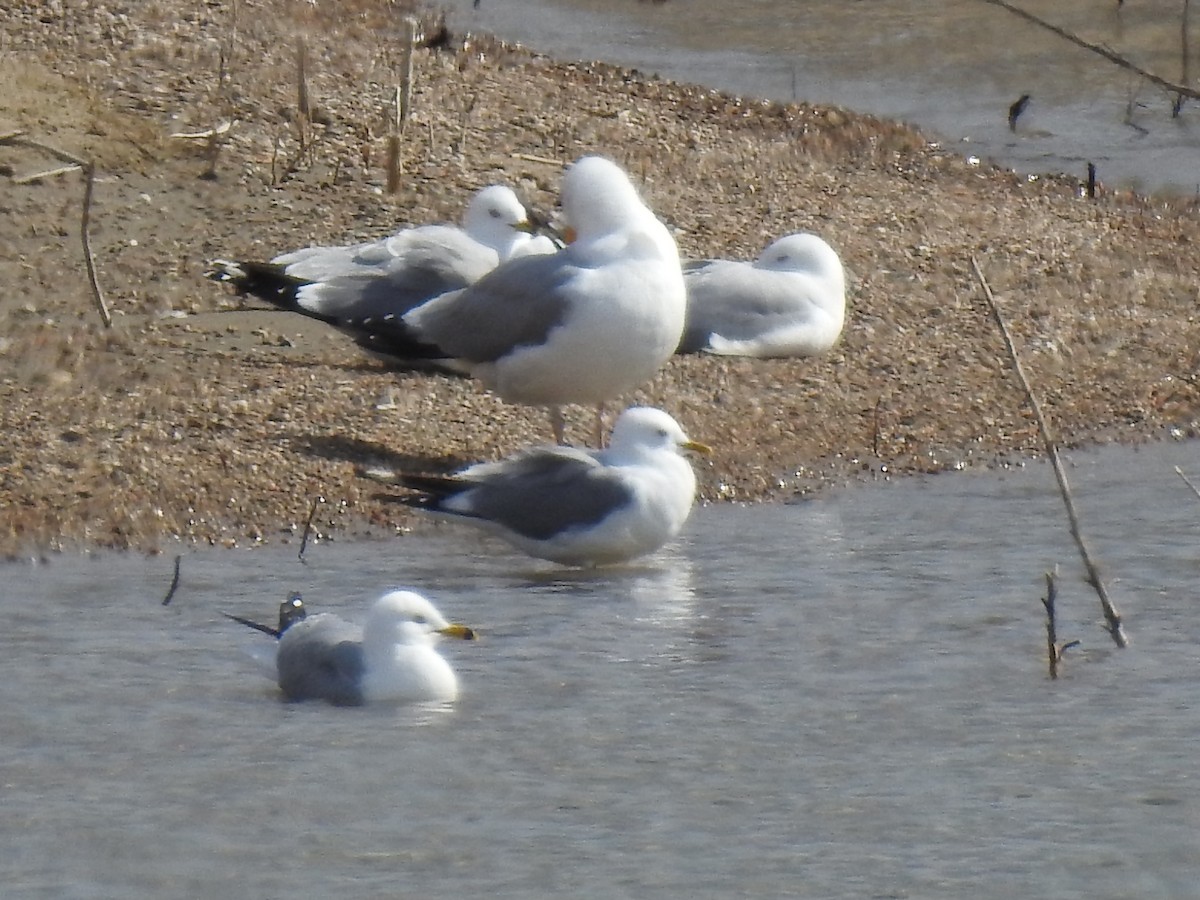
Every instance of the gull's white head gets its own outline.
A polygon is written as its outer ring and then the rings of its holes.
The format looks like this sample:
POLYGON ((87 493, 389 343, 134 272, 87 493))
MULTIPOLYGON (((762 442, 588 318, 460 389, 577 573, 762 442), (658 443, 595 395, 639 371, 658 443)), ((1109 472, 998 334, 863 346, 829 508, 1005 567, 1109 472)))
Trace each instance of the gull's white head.
POLYGON ((839 257, 829 244, 816 235, 802 232, 781 237, 767 246, 759 256, 755 264, 759 268, 776 271, 807 273, 824 279, 844 281, 844 270, 839 257))
POLYGON ((491 185, 480 190, 472 198, 467 207, 464 218, 464 230, 477 241, 497 251, 502 260, 508 258, 515 246, 527 240, 532 227, 526 210, 512 189, 503 185, 491 185))
POLYGON ((368 614, 363 629, 364 646, 371 647, 391 648, 398 644, 418 645, 422 644, 431 645, 443 636, 460 638, 469 640, 475 638, 472 630, 465 626, 448 622, 430 601, 421 595, 411 591, 397 590, 384 595, 374 605, 368 614))
POLYGON ((633 221, 651 213, 644 204, 626 173, 613 161, 597 156, 585 156, 569 165, 563 179, 561 191, 561 201, 564 217, 569 227, 575 231, 578 239, 582 240, 624 229, 633 221))
POLYGON ((667 412, 651 407, 631 407, 622 412, 614 424, 609 447, 610 451, 617 453, 633 450, 653 451, 666 450, 673 452, 688 450, 710 455, 712 449, 701 443, 690 440, 679 424, 667 412))

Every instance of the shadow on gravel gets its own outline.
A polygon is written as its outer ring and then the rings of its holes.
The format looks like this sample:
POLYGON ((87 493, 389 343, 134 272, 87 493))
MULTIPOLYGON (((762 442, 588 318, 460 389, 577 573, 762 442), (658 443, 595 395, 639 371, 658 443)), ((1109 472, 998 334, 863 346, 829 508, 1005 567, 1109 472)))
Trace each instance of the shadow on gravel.
POLYGON ((354 463, 357 469, 380 469, 431 474, 447 473, 466 466, 472 461, 458 456, 437 456, 401 452, 381 443, 341 435, 291 434, 287 438, 296 450, 313 457, 354 463))

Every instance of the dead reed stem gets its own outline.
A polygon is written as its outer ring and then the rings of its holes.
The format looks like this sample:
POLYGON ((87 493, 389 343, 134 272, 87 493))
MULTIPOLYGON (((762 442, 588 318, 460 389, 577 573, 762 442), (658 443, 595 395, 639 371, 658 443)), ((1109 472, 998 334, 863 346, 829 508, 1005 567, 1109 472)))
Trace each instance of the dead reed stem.
POLYGON ((307 49, 305 40, 300 37, 297 49, 297 107, 299 115, 307 119, 311 113, 310 97, 307 79, 307 49))
POLYGON ((13 178, 12 183, 16 185, 22 185, 81 170, 79 165, 73 164, 63 166, 52 169, 13 178))
POLYGON ((1077 640, 1060 643, 1057 638, 1056 606, 1057 586, 1056 588, 1057 566, 1054 571, 1044 573, 1047 585, 1047 594, 1042 600, 1046 613, 1047 650, 1048 655, 1049 675, 1052 680, 1057 679, 1059 668, 1065 650, 1078 646, 1081 642, 1077 640))
POLYGON ((1046 572, 1045 577, 1047 588, 1047 594, 1042 600, 1046 613, 1046 628, 1049 674, 1051 679, 1057 679, 1058 675, 1059 652, 1057 644, 1056 623, 1056 584, 1054 572, 1046 572))
POLYGON ((413 61, 417 30, 417 21, 411 17, 406 17, 404 21, 404 45, 402 49, 402 64, 400 80, 395 92, 393 126, 387 145, 387 171, 386 192, 394 195, 400 189, 402 169, 401 136, 411 113, 413 78, 413 61))
POLYGON ((298 554, 298 558, 301 563, 306 563, 304 557, 311 532, 314 519, 319 504, 323 502, 324 498, 320 496, 316 496, 312 501, 303 534, 301 543, 298 554))
POLYGON ((174 559, 174 569, 172 581, 167 592, 162 601, 161 605, 165 606, 169 604, 175 595, 180 584, 181 572, 181 555, 177 554, 174 559))
POLYGON ((971 263, 995 320, 998 324, 1018 378, 1023 388, 1035 418, 1054 472, 1067 513, 1071 533, 1085 566, 1088 581, 1097 592, 1111 637, 1118 647, 1126 647, 1128 642, 1123 630, 1121 617, 1109 596, 1097 566, 1093 560, 1084 540, 1067 478, 1058 451, 1056 442, 1042 413, 1041 408, 1023 368, 1010 332, 976 258, 972 254, 971 263))
MULTIPOLYGON (((1190 69, 1189 24, 1189 0, 1183 0, 1181 20, 1181 70, 1180 81, 1186 84, 1191 80, 1190 69)), ((1173 117, 1178 117, 1182 108, 1184 96, 1177 93, 1173 106, 1173 117)))
MULTIPOLYGON (((83 172, 85 180, 84 194, 82 202, 81 235, 85 264, 94 301, 104 324, 109 329, 114 324, 99 284, 90 243, 90 215, 94 184, 94 163, 51 145, 26 137, 22 131, 14 131, 0 135, 0 143, 26 147, 42 151, 59 160, 77 167, 83 172)), ((60 170, 41 174, 43 178, 60 170)))

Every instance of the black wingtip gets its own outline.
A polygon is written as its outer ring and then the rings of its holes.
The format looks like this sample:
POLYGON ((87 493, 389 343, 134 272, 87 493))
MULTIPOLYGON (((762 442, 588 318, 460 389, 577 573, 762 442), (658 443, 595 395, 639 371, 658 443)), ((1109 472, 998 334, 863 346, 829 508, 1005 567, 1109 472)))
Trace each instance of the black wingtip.
POLYGON ((327 319, 300 306, 298 302, 298 292, 311 282, 287 274, 285 267, 272 263, 257 261, 231 261, 215 260, 204 274, 209 279, 230 285, 241 295, 249 294, 282 309, 325 320, 327 319))

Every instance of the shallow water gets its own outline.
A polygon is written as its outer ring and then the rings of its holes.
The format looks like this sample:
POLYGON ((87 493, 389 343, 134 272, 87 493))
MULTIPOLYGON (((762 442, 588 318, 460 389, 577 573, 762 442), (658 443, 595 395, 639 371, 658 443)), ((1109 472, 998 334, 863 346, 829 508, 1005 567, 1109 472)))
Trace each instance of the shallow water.
MULTIPOLYGON (((1172 95, 1095 54, 981 0, 744 0, 732 7, 723 0, 669 0, 660 4, 627 0, 479 0, 442 0, 456 28, 491 32, 561 58, 609 61, 750 96, 838 105, 915 124, 939 136, 963 156, 979 156, 1025 173, 1069 173, 1084 179, 1089 160, 1107 185, 1191 195, 1200 192, 1200 105, 1189 101, 1178 119, 1171 116, 1172 95), (1027 92, 1033 99, 1013 132, 1007 127, 1008 106, 1027 92)), ((1176 0, 1140 0, 1119 5, 1113 0, 1023 0, 1015 4, 1168 80, 1194 86, 1200 14, 1193 8, 1188 25, 1190 79, 1184 79, 1182 5, 1176 0)))
POLYGON ((1200 479, 1200 446, 1193 441, 1071 455, 1070 476, 1086 534, 1126 618, 1131 648, 1112 649, 1070 541, 1052 477, 1045 465, 850 488, 794 505, 699 508, 680 541, 633 569, 579 574, 530 561, 454 526, 388 541, 314 544, 300 565, 294 547, 186 553, 180 587, 170 607, 159 605, 172 575, 170 558, 102 555, 3 567, 0 690, 5 752, 0 759, 0 880, 6 897, 497 896, 1063 898, 1194 898, 1200 879, 1200 788, 1194 760, 1200 733, 1200 626, 1195 587, 1200 570, 1200 503, 1171 470, 1176 464, 1200 479), (449 616, 477 627, 481 640, 444 646, 464 685, 454 707, 345 709, 282 703, 247 651, 270 640, 221 618, 222 609, 269 621, 288 590, 302 589, 310 606, 357 614, 388 584, 423 588, 449 616), (1042 572, 1060 564, 1060 637, 1082 639, 1056 683, 1043 670, 1042 572))

